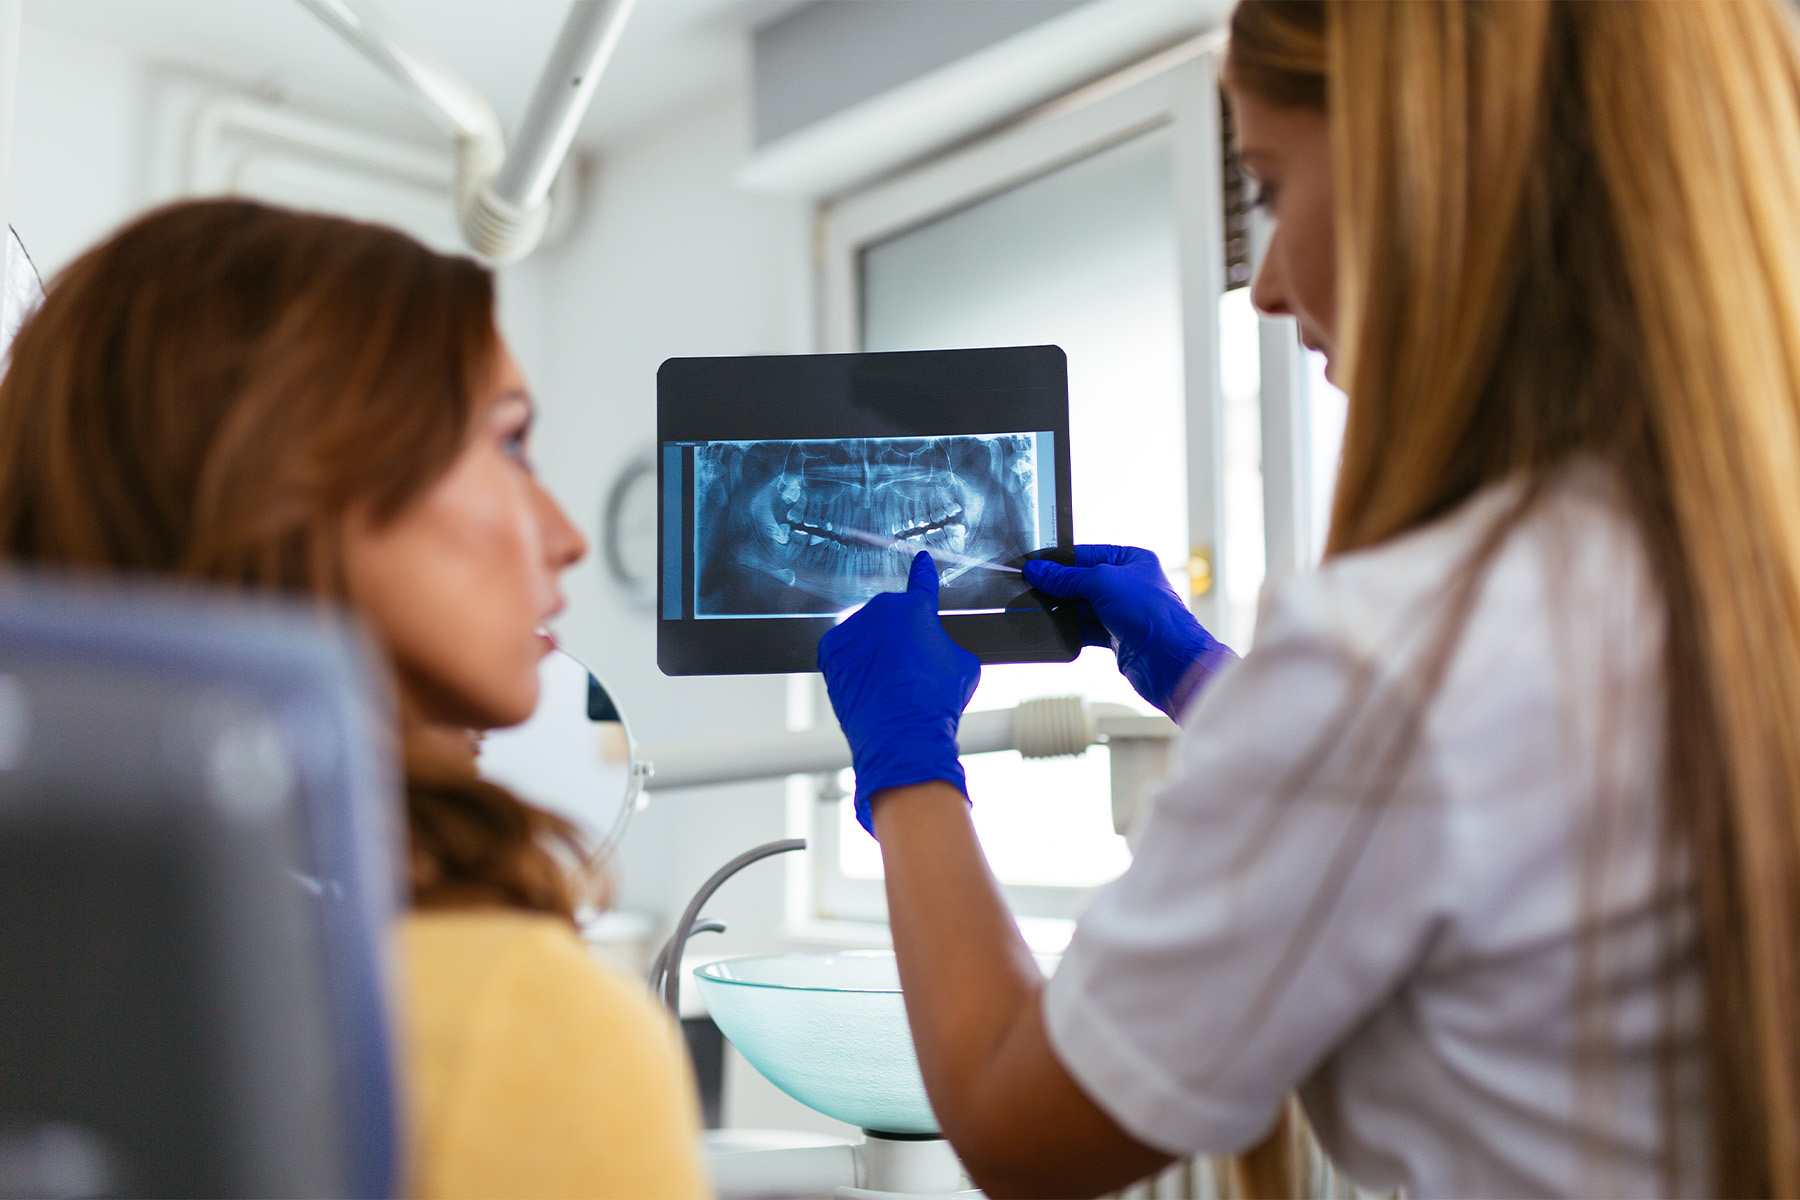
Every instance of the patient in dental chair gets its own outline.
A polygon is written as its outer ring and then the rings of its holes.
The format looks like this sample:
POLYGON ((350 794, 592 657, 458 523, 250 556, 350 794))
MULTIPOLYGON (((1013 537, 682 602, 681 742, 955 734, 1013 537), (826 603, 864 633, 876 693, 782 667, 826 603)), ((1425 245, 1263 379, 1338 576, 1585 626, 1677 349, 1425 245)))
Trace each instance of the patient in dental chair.
POLYGON ((390 667, 405 768, 412 910, 399 932, 400 1014, 408 1079, 409 1189, 416 1196, 685 1196, 705 1193, 692 1080, 674 1028, 636 982, 596 964, 575 937, 573 910, 593 885, 575 829, 475 774, 480 732, 522 722, 537 704, 537 664, 552 645, 541 628, 561 607, 558 576, 586 552, 582 538, 530 471, 531 396, 495 327, 492 275, 471 260, 439 256, 392 230, 231 200, 179 203, 143 217, 69 266, 18 336, 0 392, 0 557, 50 566, 177 577, 256 590, 303 594, 359 614, 390 667))

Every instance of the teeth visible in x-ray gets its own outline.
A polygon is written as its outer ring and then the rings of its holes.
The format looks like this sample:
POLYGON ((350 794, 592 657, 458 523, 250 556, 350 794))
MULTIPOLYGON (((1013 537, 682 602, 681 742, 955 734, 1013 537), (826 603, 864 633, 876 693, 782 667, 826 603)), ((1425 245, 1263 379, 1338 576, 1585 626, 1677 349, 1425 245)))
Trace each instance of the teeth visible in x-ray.
POLYGON ((818 587, 846 595, 901 578, 917 550, 943 550, 960 560, 970 545, 971 508, 978 514, 984 503, 966 481, 947 469, 898 475, 869 470, 866 483, 822 472, 810 481, 805 474, 777 476, 752 506, 763 517, 758 523, 787 568, 804 573, 818 587))
POLYGON ((816 611, 819 604, 843 606, 904 585, 912 557, 920 550, 933 551, 946 586, 979 562, 1014 556, 1036 547, 1035 440, 1029 435, 961 435, 938 438, 880 438, 813 441, 708 444, 697 458, 696 477, 706 501, 695 506, 700 540, 717 545, 728 539, 733 517, 748 524, 751 541, 730 552, 737 569, 755 573, 734 585, 723 566, 710 567, 702 587, 728 612, 758 605, 728 599, 730 591, 756 592, 748 578, 774 579, 804 595, 791 611, 816 611))
POLYGON ((781 522, 765 525, 766 533, 778 544, 787 545, 795 533, 808 537, 812 546, 829 541, 857 549, 869 548, 903 550, 905 544, 941 532, 947 536, 940 543, 960 554, 968 537, 961 504, 952 499, 932 502, 916 500, 886 507, 883 511, 863 513, 855 510, 853 497, 841 496, 807 506, 791 505, 781 522))

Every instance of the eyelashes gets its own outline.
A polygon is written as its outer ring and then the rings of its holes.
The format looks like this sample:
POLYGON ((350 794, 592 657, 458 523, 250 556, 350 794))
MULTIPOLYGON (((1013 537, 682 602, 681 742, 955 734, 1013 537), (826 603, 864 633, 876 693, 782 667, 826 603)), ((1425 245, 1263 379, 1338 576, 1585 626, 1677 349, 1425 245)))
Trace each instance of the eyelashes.
POLYGON ((525 422, 502 433, 499 439, 499 444, 503 453, 528 469, 530 468, 529 447, 530 423, 525 422))
POLYGON ((533 468, 530 460, 531 438, 537 413, 529 398, 523 392, 515 391, 498 398, 488 409, 485 415, 485 428, 480 435, 482 440, 528 472, 533 468))

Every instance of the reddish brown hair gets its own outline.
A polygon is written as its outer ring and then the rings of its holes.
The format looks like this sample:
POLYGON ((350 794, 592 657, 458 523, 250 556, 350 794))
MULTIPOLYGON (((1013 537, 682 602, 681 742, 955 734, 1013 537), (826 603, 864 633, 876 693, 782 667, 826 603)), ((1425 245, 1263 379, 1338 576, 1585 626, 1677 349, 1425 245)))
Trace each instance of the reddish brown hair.
MULTIPOLYGON (((380 523, 399 514, 452 464, 469 437, 477 397, 494 367, 498 350, 492 274, 471 259, 440 255, 388 228, 237 200, 181 202, 152 212, 87 252, 51 282, 45 302, 19 332, 0 391, 0 552, 14 560, 81 569, 159 574, 346 602, 343 531, 353 508, 380 523)), ((415 904, 494 902, 570 915, 571 887, 547 843, 574 844, 571 827, 474 776, 473 767, 418 752, 408 736, 408 805, 415 904)))

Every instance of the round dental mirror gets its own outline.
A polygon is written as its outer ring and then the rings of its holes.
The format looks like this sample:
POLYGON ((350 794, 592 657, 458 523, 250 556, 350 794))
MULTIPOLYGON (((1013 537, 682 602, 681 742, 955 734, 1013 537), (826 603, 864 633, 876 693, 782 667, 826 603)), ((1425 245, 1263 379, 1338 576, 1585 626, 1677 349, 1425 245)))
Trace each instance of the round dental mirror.
POLYGON ((640 800, 643 779, 635 755, 635 743, 620 709, 599 679, 574 656, 558 648, 545 656, 539 667, 540 696, 536 712, 524 724, 486 734, 479 755, 481 774, 530 802, 573 821, 597 848, 596 858, 604 858, 615 848, 640 800))

